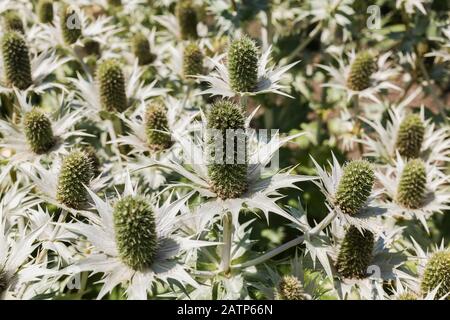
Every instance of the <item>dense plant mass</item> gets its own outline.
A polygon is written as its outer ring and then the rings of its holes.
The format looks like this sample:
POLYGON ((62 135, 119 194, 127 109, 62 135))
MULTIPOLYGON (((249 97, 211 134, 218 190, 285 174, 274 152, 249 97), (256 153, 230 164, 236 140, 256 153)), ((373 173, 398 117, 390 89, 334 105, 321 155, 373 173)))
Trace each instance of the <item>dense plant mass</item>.
POLYGON ((450 2, 438 0, 179 0, 91 0, 0 0, 0 299, 238 299, 309 300, 328 299, 395 300, 450 299, 450 143, 449 130, 450 86, 450 2))

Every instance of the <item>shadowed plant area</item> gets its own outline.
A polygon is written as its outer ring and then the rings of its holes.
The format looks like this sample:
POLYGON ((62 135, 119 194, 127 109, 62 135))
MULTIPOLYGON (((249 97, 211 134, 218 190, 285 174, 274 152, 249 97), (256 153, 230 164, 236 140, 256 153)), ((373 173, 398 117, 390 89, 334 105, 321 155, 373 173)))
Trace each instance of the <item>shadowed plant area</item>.
MULTIPOLYGON (((450 33, 450 2, 435 0, 153 0, 0 0, 0 299, 29 300, 275 300, 291 300, 290 305, 309 300, 450 300, 450 33)), ((186 304, 182 315, 190 315, 186 304)))

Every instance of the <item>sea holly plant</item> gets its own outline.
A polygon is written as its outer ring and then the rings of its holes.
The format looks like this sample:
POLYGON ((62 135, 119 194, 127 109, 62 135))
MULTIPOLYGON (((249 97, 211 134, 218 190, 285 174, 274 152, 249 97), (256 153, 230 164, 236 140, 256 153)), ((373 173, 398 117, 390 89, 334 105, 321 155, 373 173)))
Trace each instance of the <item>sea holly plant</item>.
POLYGON ((194 300, 198 299, 287 300, 297 304, 307 300, 448 300, 450 295, 449 218, 450 211, 448 89, 450 85, 448 6, 444 1, 377 1, 380 12, 361 1, 343 0, 204 1, 86 0, 1 0, 0 9, 0 299, 148 299, 194 300))

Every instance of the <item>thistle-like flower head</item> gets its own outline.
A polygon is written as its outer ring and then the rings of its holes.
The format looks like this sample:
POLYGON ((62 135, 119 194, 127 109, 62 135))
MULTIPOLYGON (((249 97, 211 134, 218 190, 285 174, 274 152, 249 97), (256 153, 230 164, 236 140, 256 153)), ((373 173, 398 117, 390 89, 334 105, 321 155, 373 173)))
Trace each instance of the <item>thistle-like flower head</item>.
POLYGON ((140 33, 136 33, 133 37, 132 42, 132 49, 135 56, 138 60, 139 65, 146 65, 151 63, 155 60, 155 56, 151 52, 150 44, 148 39, 144 34, 140 33))
POLYGON ((84 38, 82 42, 83 42, 83 46, 85 54, 88 56, 93 56, 100 57, 101 55, 101 47, 99 42, 91 38, 84 38))
POLYGON ((52 22, 54 17, 53 0, 39 0, 39 1, 36 8, 38 17, 40 22, 43 23, 50 23, 52 22))
POLYGON ((57 193, 56 197, 59 202, 71 208, 78 209, 82 207, 87 202, 87 194, 85 186, 88 185, 93 176, 93 170, 91 162, 86 154, 80 151, 74 151, 64 158, 58 179, 57 193))
MULTIPOLYGON (((440 286, 436 294, 435 298, 440 298, 449 293, 450 291, 450 251, 438 251, 431 256, 426 265, 421 283, 421 289, 423 294, 426 294, 434 289, 439 285, 440 286)), ((448 295, 446 299, 449 299, 448 295)))
POLYGON ((232 198, 236 198, 242 195, 247 189, 247 156, 245 130, 245 117, 240 107, 229 101, 222 100, 214 104, 210 111, 207 120, 207 129, 217 131, 221 136, 221 141, 217 141, 217 137, 208 136, 208 146, 212 149, 210 154, 211 158, 208 168, 208 174, 213 191, 222 199, 232 198), (227 143, 234 143, 233 163, 229 163, 230 156, 226 154, 226 147, 227 143), (215 152, 218 146, 222 148, 222 154, 221 159, 217 159, 218 157, 215 152), (227 141, 227 132, 234 134, 233 141, 227 141), (217 146, 218 142, 222 145, 217 146))
POLYGON ((99 172, 100 174, 101 163, 96 151, 94 147, 90 145, 83 145, 82 150, 85 153, 89 160, 92 166, 93 172, 93 176, 98 176, 99 172))
POLYGON ((414 293, 410 292, 406 291, 408 292, 405 292, 401 294, 397 297, 397 300, 418 300, 418 298, 414 293))
POLYGON ((376 61, 374 57, 370 52, 365 51, 358 54, 354 60, 351 66, 349 76, 348 74, 347 84, 350 89, 356 91, 361 91, 370 87, 370 78, 373 73, 377 70, 377 66, 376 61))
POLYGON ((19 15, 16 11, 12 10, 7 10, 3 15, 3 24, 5 31, 9 32, 13 31, 18 32, 22 34, 25 34, 23 22, 19 15))
POLYGON ((305 292, 302 285, 297 277, 288 275, 283 277, 279 283, 276 291, 275 296, 276 300, 306 300, 305 292))
POLYGON ((184 77, 192 76, 195 75, 202 74, 203 68, 203 54, 202 52, 196 43, 193 42, 189 44, 184 48, 183 57, 183 73, 184 77))
POLYGON ((346 233, 341 245, 336 263, 336 270, 345 278, 352 278, 361 279, 366 277, 367 273, 367 269, 371 262, 372 261, 374 245, 374 237, 373 233, 367 230, 362 230, 362 232, 354 226, 350 226, 346 233))
POLYGON ((425 198, 426 194, 426 189, 427 177, 425 163, 420 159, 413 159, 408 162, 405 166, 401 175, 398 187, 397 194, 397 202, 404 207, 412 209, 417 209, 421 207, 425 198))
POLYGON ((23 122, 25 134, 28 143, 32 151, 38 154, 47 153, 55 144, 55 137, 54 137, 51 123, 47 116, 35 108, 25 114, 23 122))
POLYGON ((74 7, 65 5, 63 5, 60 10, 60 27, 64 41, 68 44, 74 44, 82 35, 81 24, 79 16, 74 7))
POLYGON ((198 22, 196 10, 192 1, 190 0, 182 0, 178 2, 176 8, 176 15, 180 29, 181 34, 181 38, 184 40, 193 39, 198 39, 197 28, 197 22, 198 22))
POLYGON ((228 50, 228 69, 231 87, 234 91, 241 92, 250 92, 255 89, 258 79, 258 50, 254 41, 245 36, 232 42, 228 50))
POLYGON ((135 270, 141 270, 151 265, 158 247, 158 243, 154 213, 150 205, 142 198, 130 196, 126 196, 118 201, 114 208, 114 223, 117 247, 121 260, 131 268, 135 270))
POLYGON ((166 133, 169 129, 167 114, 167 109, 162 105, 158 103, 152 103, 146 108, 145 121, 145 126, 147 138, 147 142, 151 149, 156 150, 163 150, 167 148, 171 145, 171 138, 170 134, 166 133))
POLYGON ((97 80, 99 88, 101 104, 104 110, 122 112, 127 108, 127 101, 124 75, 120 65, 116 60, 109 59, 102 62, 97 69, 97 80))
POLYGON ((356 160, 348 163, 343 169, 343 173, 336 192, 335 201, 341 210, 343 212, 350 215, 356 215, 365 204, 371 193, 375 178, 372 166, 368 161, 362 160, 356 160))
POLYGON ((6 79, 9 85, 14 86, 22 90, 27 89, 32 83, 31 67, 28 47, 23 36, 16 32, 8 32, 3 37, 1 41, 1 46, 6 79))
POLYGON ((425 126, 419 115, 415 114, 410 114, 401 122, 397 136, 396 143, 396 147, 399 152, 401 156, 408 158, 415 158, 419 157, 425 133, 425 126))

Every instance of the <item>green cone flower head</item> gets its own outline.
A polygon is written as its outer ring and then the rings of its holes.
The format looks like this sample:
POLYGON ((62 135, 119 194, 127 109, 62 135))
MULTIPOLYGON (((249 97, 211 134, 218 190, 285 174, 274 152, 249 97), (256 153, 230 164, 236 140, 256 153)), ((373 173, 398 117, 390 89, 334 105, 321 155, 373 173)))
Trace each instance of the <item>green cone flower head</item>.
POLYGON ((90 145, 83 145, 82 150, 85 153, 89 160, 92 166, 93 172, 93 176, 98 176, 100 173, 100 169, 101 165, 100 160, 94 147, 90 145))
POLYGON ((108 4, 112 6, 120 6, 122 5, 122 1, 120 0, 108 0, 108 4))
POLYGON ((80 38, 82 34, 81 25, 81 21, 74 7, 65 5, 66 6, 62 6, 60 13, 60 27, 62 31, 63 38, 67 45, 73 44, 80 38))
POLYGON ((31 67, 30 62, 29 51, 23 36, 16 32, 8 32, 2 37, 1 45, 6 81, 10 86, 14 86, 21 90, 27 89, 32 83, 31 67))
POLYGON ((139 65, 146 65, 151 63, 155 60, 155 56, 151 53, 150 45, 149 41, 145 35, 141 33, 136 33, 138 34, 135 34, 132 40, 132 49, 135 56, 138 60, 139 65))
POLYGON ((288 275, 283 277, 278 285, 275 295, 275 300, 306 300, 306 296, 302 285, 297 277, 288 275))
POLYGON ((207 130, 215 129, 222 137, 222 145, 218 145, 222 150, 222 158, 218 160, 215 152, 218 142, 213 136, 208 137, 208 146, 210 149, 209 156, 211 157, 208 166, 208 176, 213 190, 221 199, 235 198, 240 196, 247 190, 247 161, 246 138, 241 136, 239 131, 245 134, 245 117, 240 107, 229 101, 221 100, 213 105, 207 118, 207 130), (227 161, 226 153, 227 135, 227 130, 231 130, 236 134, 233 140, 234 148, 233 161, 227 161))
POLYGON ((102 56, 101 55, 101 50, 100 43, 91 38, 85 38, 84 40, 83 38, 83 43, 84 53, 88 56, 92 55, 98 57, 102 56))
POLYGON ((197 13, 192 0, 181 0, 177 2, 176 11, 176 15, 180 29, 181 34, 181 38, 184 40, 193 39, 198 39, 197 28, 197 24, 198 20, 197 17, 197 13))
POLYGON ((3 15, 3 22, 5 31, 9 32, 14 31, 23 34, 25 34, 23 22, 19 15, 16 11, 12 10, 7 10, 3 15))
POLYGON ((366 277, 368 268, 373 258, 374 240, 374 235, 369 231, 364 229, 362 233, 354 226, 350 226, 346 233, 341 245, 336 264, 337 271, 345 278, 350 279, 354 278, 361 279, 366 277))
POLYGON ((127 101, 125 83, 125 79, 120 64, 115 60, 109 59, 102 62, 97 69, 97 80, 99 88, 102 107, 107 111, 112 111, 123 112, 127 107, 127 101))
POLYGON ((409 160, 405 166, 401 175, 397 191, 397 202, 404 207, 411 209, 417 209, 421 207, 424 201, 426 194, 426 184, 427 180, 426 169, 424 162, 420 159, 409 160))
MULTIPOLYGON (((435 297, 437 300, 450 292, 450 251, 438 251, 431 257, 426 265, 425 269, 421 283, 421 289, 423 294, 425 295, 434 289, 440 284, 440 286, 435 297)), ((450 299, 448 295, 446 300, 450 299)))
POLYGON ((231 88, 235 91, 240 92, 250 92, 255 90, 258 78, 258 50, 254 41, 245 36, 240 39, 234 40, 231 44, 228 50, 228 70, 231 88))
POLYGON ((397 297, 397 300, 418 300, 418 297, 413 293, 409 292, 405 292, 401 294, 397 297))
POLYGON ((23 123, 24 127, 25 136, 28 143, 32 151, 38 154, 47 153, 55 144, 55 137, 54 137, 51 123, 47 116, 35 108, 25 114, 23 123))
POLYGON ((336 204, 338 205, 342 212, 351 215, 356 215, 365 204, 371 193, 375 178, 372 166, 368 161, 362 160, 353 160, 343 167, 343 173, 336 192, 335 199, 336 204))
POLYGON ((184 48, 183 57, 183 73, 184 77, 192 76, 202 74, 203 68, 203 54, 196 43, 190 43, 184 48))
POLYGON ((169 130, 169 126, 167 116, 167 109, 162 105, 158 103, 153 103, 148 105, 145 116, 145 125, 147 138, 147 142, 150 147, 155 150, 163 150, 168 148, 171 144, 171 138, 170 134, 166 134, 169 130))
POLYGON ((118 201, 115 206, 113 214, 117 248, 122 261, 134 270, 140 270, 144 269, 152 264, 158 247, 158 240, 156 232, 156 224, 153 210, 150 206, 144 199, 130 196, 126 196, 118 201))
POLYGON ((366 89, 370 87, 371 83, 370 78, 373 73, 376 72, 377 68, 376 60, 372 54, 366 51, 365 51, 358 54, 355 58, 350 68, 350 72, 348 76, 347 83, 348 88, 354 91, 361 91, 366 89))
POLYGON ((396 141, 396 147, 401 156, 408 158, 415 158, 419 157, 422 145, 424 138, 425 130, 425 126, 419 115, 415 114, 410 114, 401 122, 398 133, 396 141))
POLYGON ((50 23, 53 21, 54 15, 53 4, 53 0, 39 0, 38 4, 37 5, 37 14, 40 22, 43 23, 50 23))
POLYGON ((87 202, 87 192, 85 188, 89 183, 93 176, 93 170, 92 165, 87 155, 81 151, 74 151, 64 158, 58 179, 57 194, 57 200, 61 203, 71 208, 79 209, 87 202))

